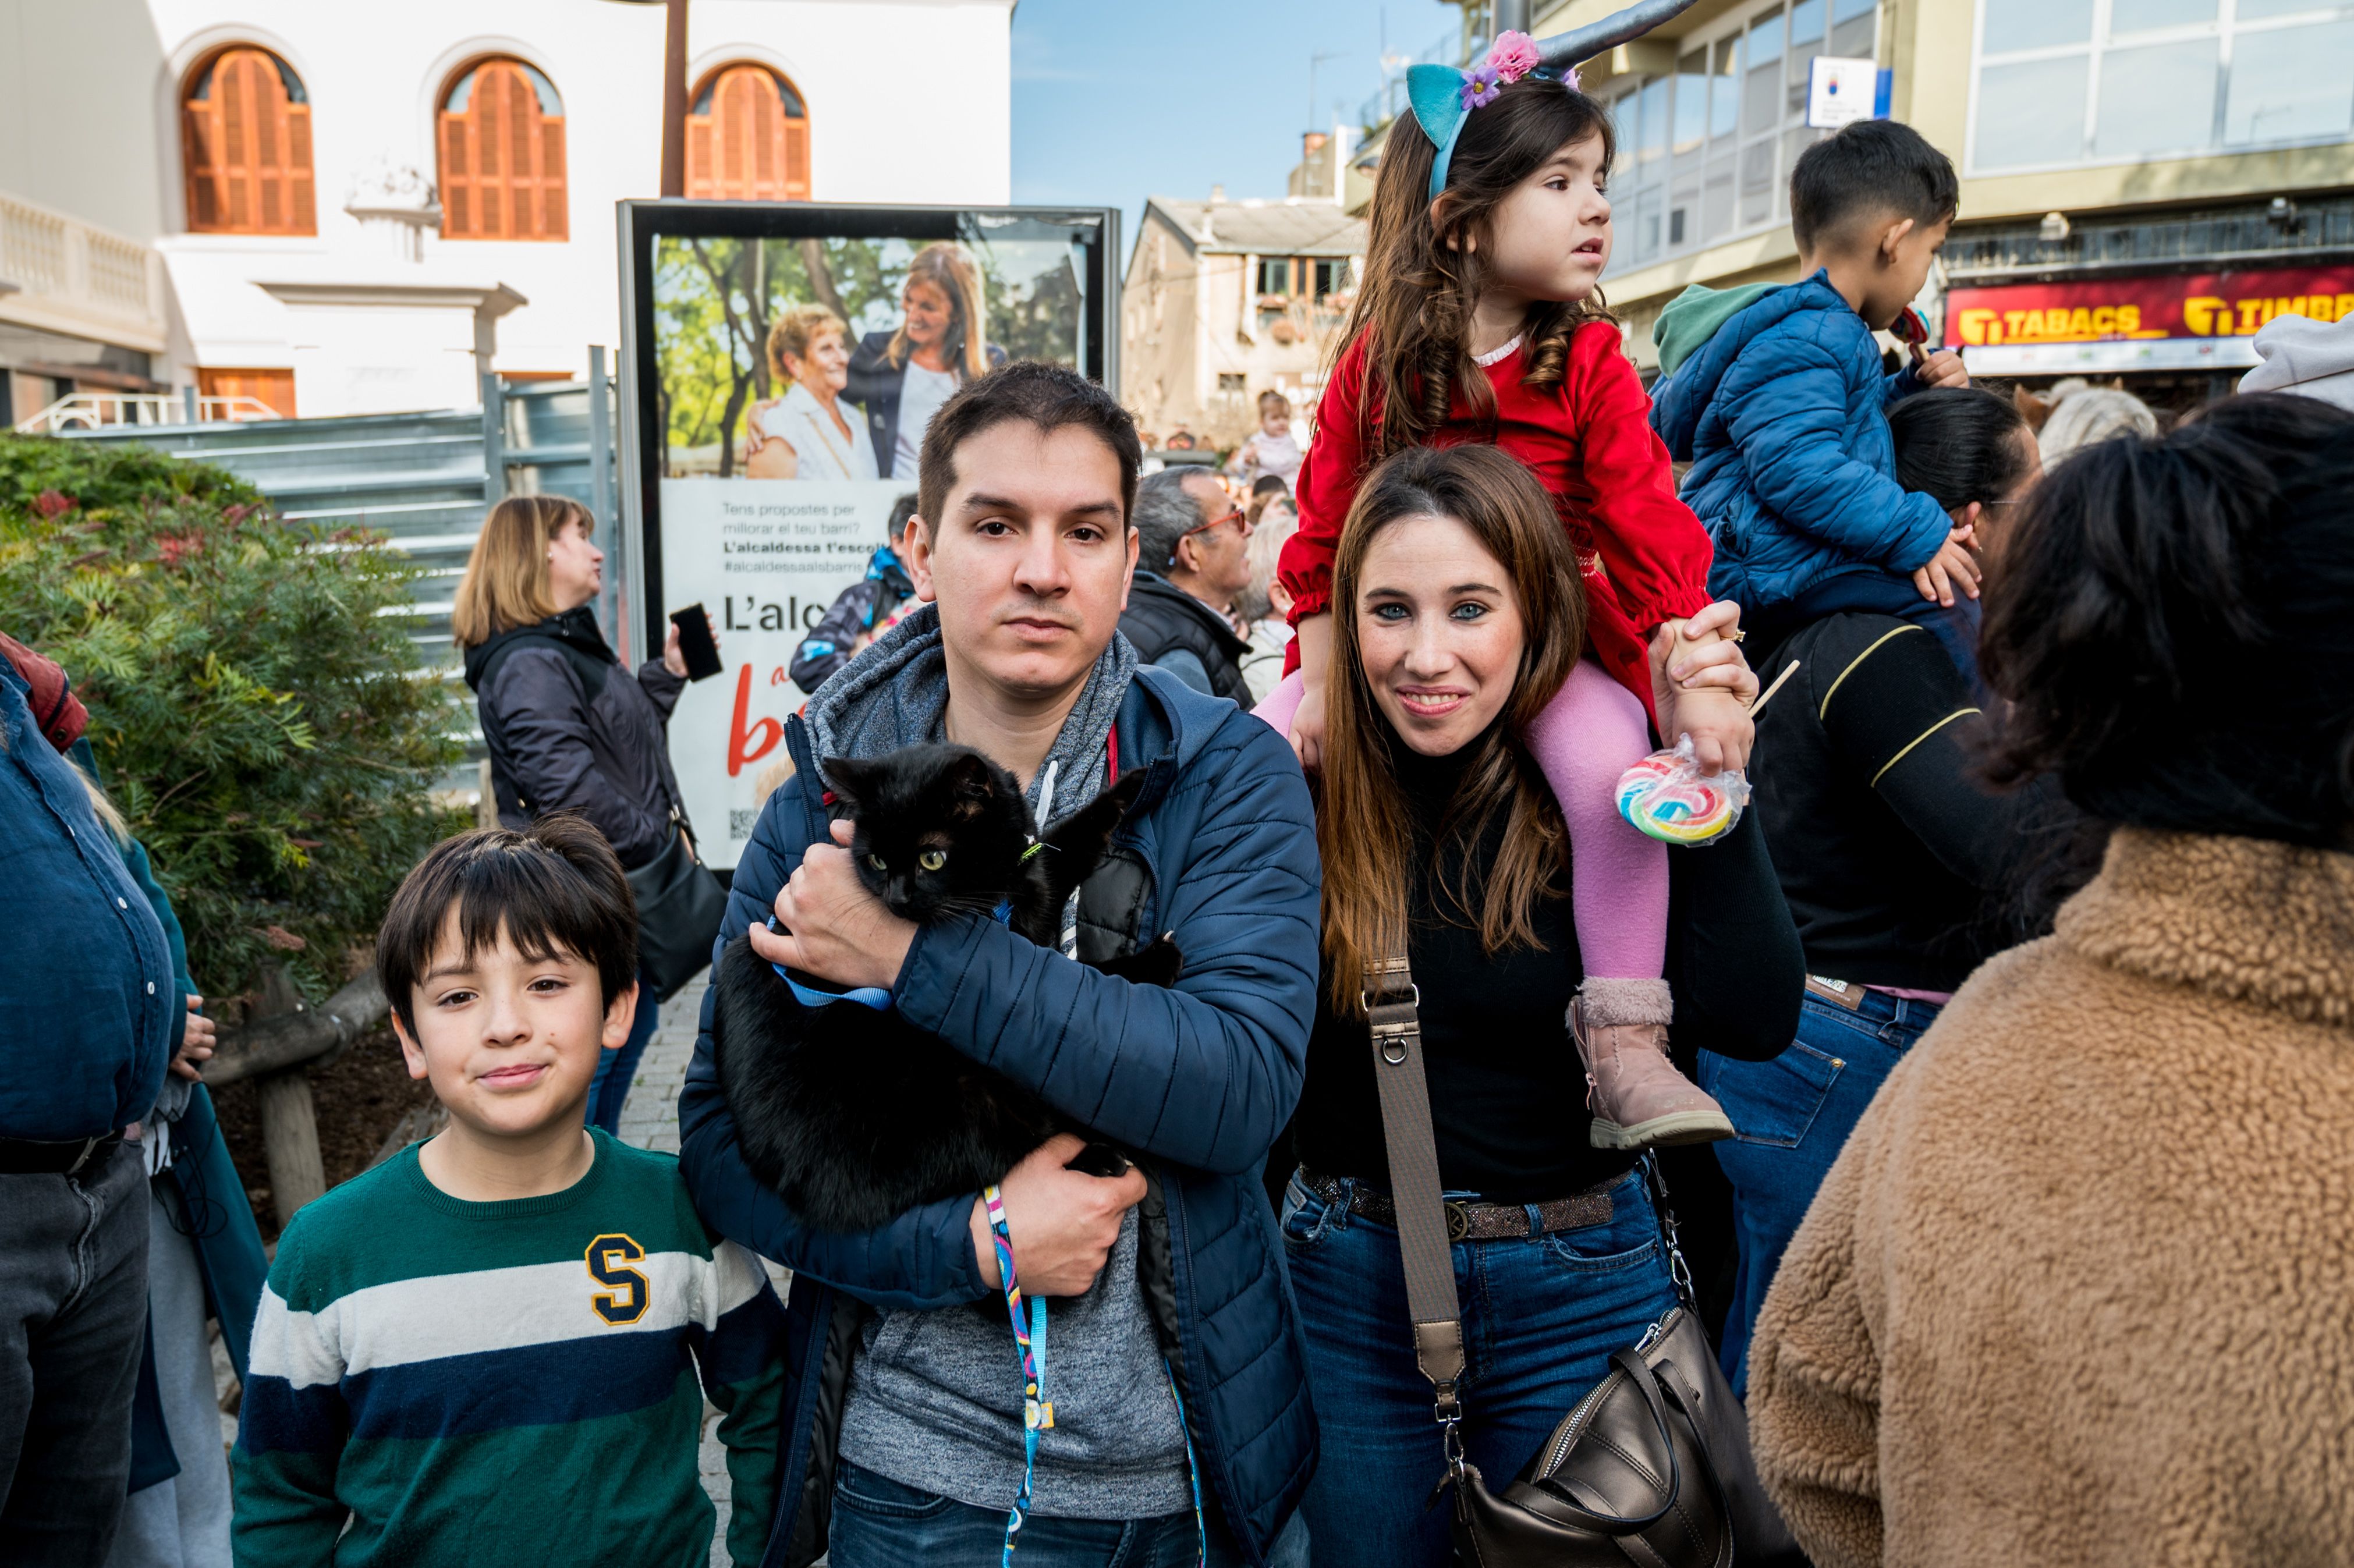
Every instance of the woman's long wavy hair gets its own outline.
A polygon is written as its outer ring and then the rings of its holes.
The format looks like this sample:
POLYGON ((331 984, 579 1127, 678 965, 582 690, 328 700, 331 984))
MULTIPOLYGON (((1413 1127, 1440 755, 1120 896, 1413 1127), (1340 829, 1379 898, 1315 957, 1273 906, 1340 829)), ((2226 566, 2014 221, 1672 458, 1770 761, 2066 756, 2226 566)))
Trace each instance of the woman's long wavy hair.
MULTIPOLYGON (((1366 355, 1365 449, 1377 458, 1424 441, 1445 422, 1455 393, 1483 415, 1492 411, 1491 388, 1471 356, 1470 334, 1496 208, 1514 189, 1564 147, 1599 137, 1605 171, 1615 156, 1615 133, 1606 110, 1594 100, 1558 82, 1527 77, 1503 87, 1498 99, 1469 113, 1457 141, 1446 185, 1435 206, 1426 195, 1437 148, 1410 113, 1396 120, 1383 152, 1371 205, 1363 280, 1340 346, 1363 340, 1366 355)), ((1559 386, 1565 370, 1570 336, 1587 321, 1612 320, 1598 292, 1581 302, 1540 303, 1525 325, 1525 386, 1559 386)))
POLYGON ((1412 519, 1435 516, 1458 522, 1499 563, 1522 615, 1526 641, 1503 721, 1483 736, 1427 851, 1436 902, 1479 928, 1487 952, 1536 941, 1532 912, 1539 898, 1554 890, 1565 862, 1566 831, 1557 804, 1520 737, 1563 684, 1585 646, 1586 605, 1573 553, 1546 492, 1525 469, 1492 447, 1476 444, 1440 449, 1411 446, 1377 466, 1361 486, 1340 535, 1333 573, 1334 646, 1326 684, 1327 732, 1319 780, 1317 822, 1323 867, 1322 941, 1333 1008, 1344 1016, 1358 1014, 1365 963, 1403 950, 1416 834, 1395 770, 1394 749, 1401 745, 1377 704, 1363 667, 1358 621, 1368 552, 1385 529, 1412 519), (1506 814, 1502 847, 1482 884, 1472 853, 1459 853, 1454 884, 1440 887, 1450 846, 1469 852, 1499 811, 1506 814))
MULTIPOLYGON (((970 252, 953 241, 938 241, 926 246, 911 259, 906 287, 920 281, 936 286, 950 302, 951 317, 942 349, 951 372, 966 384, 988 373, 985 317, 981 270, 970 252)), ((893 368, 904 368, 913 349, 904 320, 887 344, 886 356, 893 368)))

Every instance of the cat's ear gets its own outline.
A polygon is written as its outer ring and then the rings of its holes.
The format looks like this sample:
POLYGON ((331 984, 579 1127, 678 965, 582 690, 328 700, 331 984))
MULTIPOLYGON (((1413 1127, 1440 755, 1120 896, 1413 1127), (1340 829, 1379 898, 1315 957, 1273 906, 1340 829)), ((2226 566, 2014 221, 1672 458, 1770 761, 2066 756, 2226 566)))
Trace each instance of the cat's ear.
POLYGON ((860 813, 862 800, 868 792, 874 774, 874 765, 845 758, 832 758, 822 760, 821 772, 834 804, 843 807, 849 815, 855 817, 860 813))
POLYGON ((1053 848, 1051 874, 1058 882, 1073 887, 1092 873, 1113 834, 1143 788, 1146 775, 1141 770, 1127 774, 1078 810, 1047 826, 1040 840, 1053 848))
POLYGON ((949 793, 951 817, 966 822, 979 819, 987 810, 998 789, 997 769, 985 757, 972 750, 960 751, 949 763, 945 775, 949 793))

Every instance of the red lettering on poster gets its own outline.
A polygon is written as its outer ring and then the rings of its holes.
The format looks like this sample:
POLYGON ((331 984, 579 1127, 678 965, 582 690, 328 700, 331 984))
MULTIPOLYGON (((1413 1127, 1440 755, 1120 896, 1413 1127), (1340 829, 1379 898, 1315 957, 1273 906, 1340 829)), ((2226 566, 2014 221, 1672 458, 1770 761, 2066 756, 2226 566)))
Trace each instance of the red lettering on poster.
POLYGON ((748 724, 752 681, 752 666, 748 663, 740 668, 730 730, 727 768, 729 778, 737 777, 747 764, 759 760, 774 748, 782 738, 783 729, 779 720, 764 715, 748 724))

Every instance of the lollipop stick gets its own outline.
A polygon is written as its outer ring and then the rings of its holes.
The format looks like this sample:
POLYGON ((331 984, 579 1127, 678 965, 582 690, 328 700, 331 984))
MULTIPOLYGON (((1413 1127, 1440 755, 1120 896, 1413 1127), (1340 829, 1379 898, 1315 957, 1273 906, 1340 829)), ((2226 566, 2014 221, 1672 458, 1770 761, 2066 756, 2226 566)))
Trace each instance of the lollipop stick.
POLYGON ((1773 696, 1798 669, 1800 661, 1793 660, 1750 707, 1750 715, 1754 718, 1773 696))

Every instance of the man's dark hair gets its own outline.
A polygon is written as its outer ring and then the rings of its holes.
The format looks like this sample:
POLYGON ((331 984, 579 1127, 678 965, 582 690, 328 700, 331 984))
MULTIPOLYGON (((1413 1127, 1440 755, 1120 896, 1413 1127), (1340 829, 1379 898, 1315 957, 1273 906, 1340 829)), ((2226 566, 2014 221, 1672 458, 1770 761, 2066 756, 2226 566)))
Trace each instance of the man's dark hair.
POLYGON ((895 503, 887 522, 887 538, 896 546, 903 536, 908 521, 918 513, 918 496, 913 492, 900 495, 895 503))
POLYGON ((1888 119, 1854 122, 1801 153, 1791 175, 1790 206, 1794 236, 1801 250, 1811 250, 1857 219, 1882 215, 1899 219, 1910 217, 1924 228, 1950 218, 1958 211, 1958 180, 1951 161, 1911 127, 1888 119))
POLYGON ((1139 568, 1164 576, 1173 565, 1176 548, 1183 537, 1204 521, 1200 502, 1185 488, 1187 480, 1195 477, 1211 480, 1208 469, 1191 466, 1167 468, 1145 477, 1138 485, 1129 512, 1131 525, 1140 534, 1139 568))
POLYGON ((2354 685, 2345 679, 2354 646, 2354 414, 2316 398, 2258 393, 2215 403, 2163 438, 2119 437, 2080 448, 2039 484, 2004 540, 1988 592, 1978 654, 1987 680, 2012 703, 1998 730, 1988 770, 1999 784, 2056 772, 2072 801, 2110 822, 2177 832, 2253 837, 2343 851, 2354 836, 2354 685))
POLYGON ((1016 420, 1031 424, 1044 434, 1074 426, 1096 434, 1111 452, 1120 471, 1122 517, 1132 514, 1142 451, 1132 417, 1108 391, 1073 370, 1040 361, 1014 361, 961 387, 936 414, 925 434, 920 454, 918 515, 937 524, 956 480, 954 453, 964 441, 1002 423, 1016 420))
POLYGON ((533 962, 566 953, 595 967, 606 1007, 635 980, 638 964, 638 923, 634 898, 617 858, 602 833, 584 818, 567 811, 545 817, 522 832, 491 828, 463 833, 440 842, 408 875, 396 892, 377 935, 376 969, 390 1008, 414 1037, 413 991, 429 969, 453 911, 465 959, 497 945, 503 927, 513 947, 533 962))

